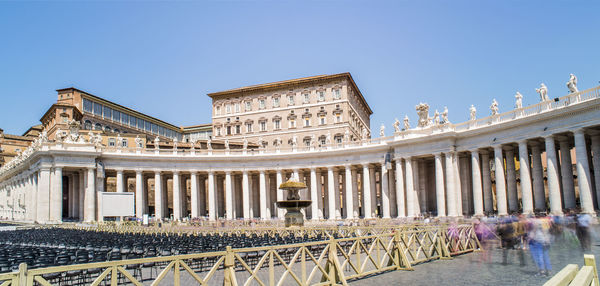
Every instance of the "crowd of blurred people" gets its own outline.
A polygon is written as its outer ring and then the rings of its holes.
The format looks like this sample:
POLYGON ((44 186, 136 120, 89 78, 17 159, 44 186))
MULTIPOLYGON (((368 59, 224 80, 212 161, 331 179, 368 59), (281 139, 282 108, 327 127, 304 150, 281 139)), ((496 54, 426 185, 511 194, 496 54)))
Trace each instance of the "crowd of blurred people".
POLYGON ((544 214, 539 214, 527 216, 517 214, 499 218, 488 218, 475 221, 475 230, 483 251, 480 257, 481 262, 491 262, 491 247, 499 240, 502 251, 502 264, 506 265, 513 262, 516 256, 520 266, 526 266, 526 254, 529 253, 537 269, 537 276, 545 276, 549 277, 553 274, 549 251, 554 243, 558 243, 562 246, 570 246, 579 248, 583 252, 591 251, 593 233, 591 226, 594 218, 589 214, 570 211, 563 216, 552 216, 544 214))

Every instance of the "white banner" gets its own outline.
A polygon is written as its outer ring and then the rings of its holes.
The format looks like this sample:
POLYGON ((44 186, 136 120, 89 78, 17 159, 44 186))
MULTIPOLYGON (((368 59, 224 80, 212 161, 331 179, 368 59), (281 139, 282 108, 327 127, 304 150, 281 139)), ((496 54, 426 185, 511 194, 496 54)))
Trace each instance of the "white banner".
POLYGON ((135 197, 134 193, 125 192, 121 193, 111 192, 101 192, 102 217, 107 217, 134 216, 135 214, 135 197))

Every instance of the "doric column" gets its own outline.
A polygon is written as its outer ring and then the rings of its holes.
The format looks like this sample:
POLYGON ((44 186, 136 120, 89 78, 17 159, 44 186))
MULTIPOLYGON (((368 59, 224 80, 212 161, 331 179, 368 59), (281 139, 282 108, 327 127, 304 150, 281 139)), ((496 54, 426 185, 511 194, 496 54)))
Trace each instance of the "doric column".
MULTIPOLYGON (((37 190, 37 173, 34 173, 29 176, 30 182, 30 192, 29 211, 30 215, 29 219, 34 222, 37 218, 37 195, 38 197, 37 190)), ((78 197, 77 206, 78 206, 76 215, 78 216, 79 210, 79 195, 78 197)))
POLYGON ((199 188, 199 216, 206 216, 207 214, 207 205, 208 203, 206 191, 207 178, 203 177, 201 177, 198 173, 198 177, 199 183, 198 182, 199 188))
POLYGON ((231 171, 226 171, 225 174, 225 209, 226 219, 231 220, 233 219, 233 191, 232 186, 233 188, 233 183, 231 173, 231 171))
MULTIPOLYGON (((477 216, 484 216, 484 203, 482 187, 482 183, 480 169, 480 162, 479 153, 477 149, 469 151, 471 152, 472 183, 473 189, 473 193, 474 215, 477 216)), ((488 169, 489 172, 489 166, 488 169)))
POLYGON ((124 187, 125 185, 123 177, 123 170, 121 169, 116 171, 116 192, 119 193, 123 193, 124 191, 124 187))
POLYGON ((575 136, 576 164, 577 174, 580 198, 583 213, 594 213, 593 199, 592 197, 589 165, 586 144, 585 139, 585 135, 583 129, 578 129, 574 132, 575 136))
POLYGON ((267 219, 269 218, 267 212, 266 191, 265 172, 264 170, 260 170, 259 175, 259 192, 260 200, 259 198, 260 206, 260 214, 262 219, 267 219))
POLYGON ((436 190, 436 194, 437 212, 438 216, 446 216, 446 212, 445 197, 443 170, 442 157, 442 153, 437 153, 434 158, 435 164, 435 170, 436 190))
POLYGON ((382 218, 390 218, 390 208, 389 193, 388 182, 389 184, 388 177, 388 169, 387 171, 385 162, 381 162, 381 178, 380 176, 381 184, 381 190, 382 212, 382 218))
POLYGON ((504 169, 504 163, 502 147, 499 145, 494 146, 494 158, 495 174, 496 196, 498 215, 500 216, 504 216, 508 214, 507 209, 506 186, 505 182, 504 169))
POLYGON ((533 209, 533 197, 531 181, 529 158, 529 153, 526 139, 518 142, 519 146, 520 177, 522 197, 523 213, 526 214, 532 214, 534 210, 533 209))
MULTIPOLYGON (((84 221, 85 202, 86 184, 87 181, 86 176, 87 172, 83 171, 78 171, 79 175, 79 182, 78 180, 79 188, 79 198, 78 202, 79 206, 78 211, 78 216, 80 221, 84 221)), ((39 184, 39 173, 38 176, 33 178, 35 179, 33 180, 37 179, 36 185, 39 184)), ((38 189, 37 185, 36 187, 36 191, 38 189)))
POLYGON ((454 165, 452 159, 453 153, 449 152, 445 154, 446 180, 446 187, 447 203, 448 203, 447 207, 448 215, 452 217, 458 216, 456 205, 456 199, 454 177, 454 171, 453 169, 454 165))
POLYGON ((518 196, 516 180, 516 173, 514 157, 514 150, 512 146, 507 146, 505 150, 506 152, 506 180, 507 184, 508 206, 510 211, 518 211, 519 207, 518 206, 518 196))
POLYGON ((136 170, 136 181, 135 202, 136 217, 140 218, 143 216, 144 208, 143 194, 144 194, 143 174, 141 170, 136 170))
POLYGON ((353 197, 352 192, 353 194, 352 172, 351 165, 345 165, 345 176, 346 186, 345 190, 346 194, 345 196, 346 200, 345 202, 346 214, 346 218, 349 219, 353 219, 354 217, 353 202, 353 197))
POLYGON ((214 172, 210 171, 209 173, 208 171, 208 196, 209 220, 213 221, 216 220, 216 216, 217 212, 216 213, 215 188, 215 176, 214 172))
POLYGON ((600 133, 597 132, 591 135, 591 150, 593 154, 592 161, 594 173, 594 179, 596 190, 596 198, 598 202, 598 206, 600 207, 600 133))
MULTIPOLYGON (((72 180, 70 183, 73 187, 74 190, 73 195, 73 204, 72 202, 73 210, 73 217, 79 217, 79 199, 81 191, 80 190, 80 177, 78 172, 75 172, 72 176, 72 180)), ((30 179, 29 183, 33 185, 33 177, 30 176, 29 179, 30 179)), ((30 192, 31 190, 34 195, 36 190, 30 187, 30 192)))
POLYGON ((87 173, 86 177, 87 179, 87 183, 84 201, 85 204, 84 219, 87 223, 96 220, 96 180, 95 168, 87 168, 87 173))
POLYGON ((359 211, 359 207, 358 186, 358 175, 357 171, 359 171, 355 168, 354 168, 351 173, 352 177, 352 190, 353 213, 353 217, 358 219, 360 215, 359 211))
POLYGON ((191 202, 190 207, 191 205, 191 218, 195 218, 199 217, 199 201, 200 195, 199 197, 198 179, 198 175, 196 171, 192 171, 190 175, 190 184, 191 202))
POLYGON ((310 198, 312 202, 311 207, 312 220, 317 220, 319 219, 318 214, 318 203, 317 201, 321 199, 320 192, 318 189, 317 178, 316 167, 311 167, 310 170, 310 198))
POLYGON ((250 201, 249 180, 248 173, 245 169, 242 172, 242 196, 243 214, 243 218, 246 219, 250 219, 250 201))
POLYGON ((336 187, 334 175, 334 171, 333 167, 327 167, 328 173, 328 220, 332 220, 336 219, 335 199, 336 193, 335 187, 336 187))
POLYGON ((397 158, 395 162, 396 167, 396 171, 395 175, 396 179, 396 201, 398 217, 405 217, 406 210, 405 209, 405 201, 404 178, 402 163, 402 158, 397 158))
POLYGON ((173 193, 173 218, 176 220, 180 220, 182 216, 181 205, 181 193, 180 180, 179 171, 173 171, 173 179, 172 183, 173 193))
POLYGON ((455 192, 455 196, 457 213, 458 217, 463 215, 462 204, 462 191, 461 180, 459 170, 460 166, 459 161, 459 156, 458 152, 457 152, 453 154, 453 161, 454 166, 453 168, 454 172, 455 192))
POLYGON ((407 217, 415 217, 415 193, 413 181, 414 177, 412 167, 412 162, 411 158, 405 158, 405 162, 406 192, 406 207, 407 217))
POLYGON ((342 219, 340 192, 340 188, 342 187, 343 182, 340 181, 340 175, 341 175, 339 171, 334 169, 334 180, 333 178, 335 188, 334 189, 334 194, 333 199, 335 203, 335 210, 334 208, 335 214, 335 218, 339 220, 340 219, 342 219))
MULTIPOLYGON (((67 185, 68 189, 68 194, 67 207, 68 217, 70 218, 74 217, 74 190, 75 192, 73 181, 73 175, 67 175, 67 179, 68 181, 67 185)), ((29 194, 28 189, 27 191, 28 177, 23 180, 22 188, 21 188, 25 194, 26 199, 29 194)))
POLYGON ((531 148, 532 154, 532 167, 533 187, 534 203, 535 209, 542 210, 546 210, 545 196, 545 192, 543 172, 543 168, 541 160, 541 154, 540 145, 538 141, 534 141, 531 148))
POLYGON ((154 198, 155 196, 155 218, 160 220, 164 218, 163 209, 163 193, 162 189, 163 187, 161 171, 155 171, 155 176, 154 185, 155 193, 154 198))
POLYGON ((550 207, 551 213, 555 215, 563 215, 562 208, 560 190, 559 174, 557 166, 558 164, 556 156, 556 152, 554 138, 552 135, 545 137, 546 154, 547 164, 547 180, 549 197, 550 207))
POLYGON ((380 213, 378 213, 377 208, 378 203, 377 194, 377 190, 376 171, 377 173, 376 167, 371 165, 372 166, 369 166, 370 171, 369 174, 370 178, 369 179, 370 183, 371 195, 371 213, 373 218, 380 216, 380 213))
POLYGON ((490 156, 488 150, 480 150, 481 158, 481 164, 483 195, 484 208, 485 212, 490 213, 494 211, 494 205, 493 198, 491 177, 490 162, 490 156))
POLYGON ((363 203, 364 217, 365 219, 369 219, 373 217, 372 213, 371 204, 371 192, 370 179, 369 164, 363 164, 363 177, 362 175, 363 181, 362 191, 363 203))
MULTIPOLYGON (((283 182, 283 177, 282 170, 278 169, 276 173, 276 182, 277 186, 276 187, 276 191, 277 201, 282 201, 285 199, 283 193, 283 189, 282 191, 279 187, 283 182)), ((280 219, 284 219, 285 211, 284 209, 280 208, 278 208, 278 218, 280 219)))
POLYGON ((52 188, 50 194, 50 220, 56 222, 62 221, 62 167, 54 167, 54 175, 52 179, 52 188))
POLYGON ((49 204, 50 182, 50 168, 45 167, 41 167, 39 171, 38 188, 37 209, 37 213, 36 220, 41 223, 49 221, 49 204))
POLYGON ((561 169, 561 173, 563 192, 564 207, 567 209, 575 208, 575 200, 574 181, 572 165, 571 153, 571 149, 569 144, 568 137, 561 136, 556 138, 559 139, 561 164, 560 165, 561 169))

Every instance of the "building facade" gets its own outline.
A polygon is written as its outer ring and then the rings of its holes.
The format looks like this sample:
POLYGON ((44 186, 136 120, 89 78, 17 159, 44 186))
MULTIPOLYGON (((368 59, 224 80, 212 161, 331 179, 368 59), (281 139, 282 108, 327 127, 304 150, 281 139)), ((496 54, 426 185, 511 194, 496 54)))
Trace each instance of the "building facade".
POLYGON ((349 73, 317 76, 245 87, 207 94, 213 99, 212 117, 213 125, 213 134, 215 139, 227 139, 241 141, 245 138, 269 149, 281 148, 304 147, 316 146, 322 146, 370 138, 370 117, 372 111, 349 73))
POLYGON ((171 218, 175 219, 205 217, 209 219, 281 219, 284 213, 275 207, 275 202, 284 198, 277 186, 292 176, 306 183, 309 188, 300 195, 314 202, 306 211, 307 218, 315 220, 334 220, 338 219, 416 217, 427 213, 441 217, 471 215, 547 212, 558 215, 569 209, 579 209, 587 213, 595 213, 600 204, 600 86, 554 99, 500 113, 492 109, 493 115, 460 123, 430 121, 429 111, 420 111, 421 126, 396 130, 391 136, 358 141, 344 141, 340 144, 283 149, 215 148, 190 149, 173 146, 110 146, 84 138, 77 129, 69 129, 65 140, 40 136, 23 152, 0 169, 0 216, 11 219, 44 222, 59 222, 67 218, 83 221, 94 221, 103 219, 101 194, 112 184, 115 192, 132 192, 135 197, 135 216, 148 214, 158 219, 171 218), (570 162, 575 162, 575 175, 570 162))

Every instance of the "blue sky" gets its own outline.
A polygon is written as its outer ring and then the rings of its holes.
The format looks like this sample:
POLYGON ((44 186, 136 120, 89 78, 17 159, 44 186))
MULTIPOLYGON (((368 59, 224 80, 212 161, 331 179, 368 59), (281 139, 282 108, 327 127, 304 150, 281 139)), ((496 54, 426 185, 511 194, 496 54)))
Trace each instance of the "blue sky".
POLYGON ((373 110, 371 126, 375 131, 382 122, 390 129, 394 119, 408 114, 414 126, 416 119, 415 104, 427 101, 433 110, 448 106, 450 121, 461 122, 467 120, 470 103, 477 107, 479 117, 489 114, 489 105, 494 97, 498 100, 501 112, 512 109, 516 90, 524 95, 524 105, 537 104, 539 96, 534 91, 542 81, 548 86, 550 98, 567 94, 566 82, 570 73, 577 74, 580 90, 600 85, 600 1, 480 1, 267 1, 157 2, 132 1, 82 2, 0 2, 0 127, 8 133, 21 134, 30 126, 39 123, 39 119, 56 99, 56 89, 72 86, 178 125, 191 125, 210 122, 210 102, 207 93, 248 85, 322 74, 350 72, 373 110))

